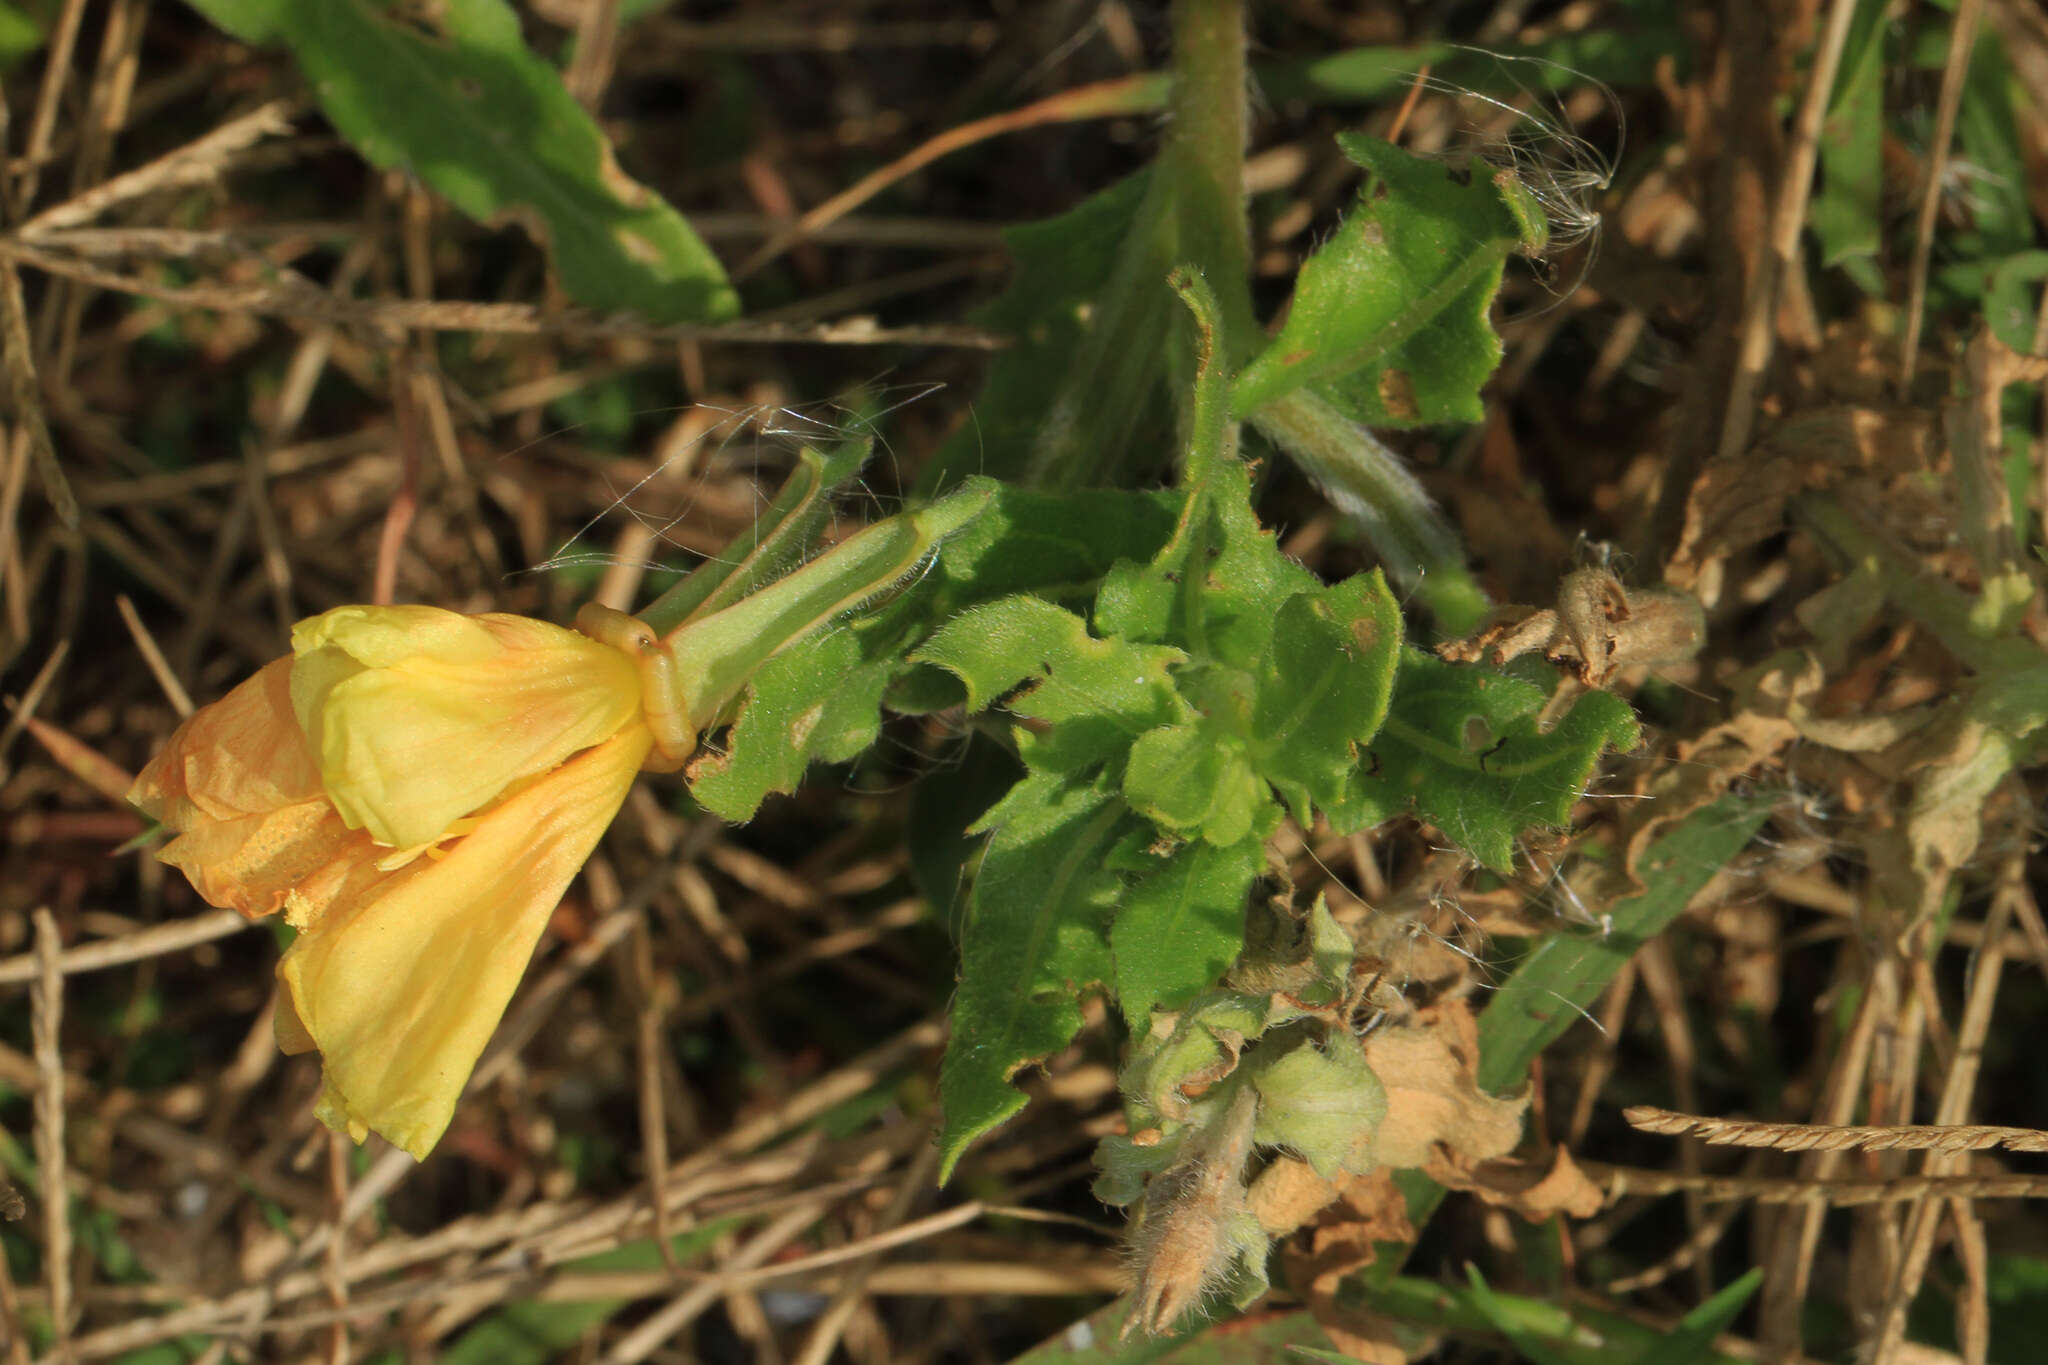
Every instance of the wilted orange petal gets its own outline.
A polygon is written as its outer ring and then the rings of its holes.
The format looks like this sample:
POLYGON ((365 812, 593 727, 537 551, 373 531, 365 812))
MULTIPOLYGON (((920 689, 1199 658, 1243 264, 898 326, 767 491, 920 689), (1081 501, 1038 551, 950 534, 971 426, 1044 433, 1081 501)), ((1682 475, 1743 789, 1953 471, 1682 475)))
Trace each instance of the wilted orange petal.
POLYGON ((128 790, 129 801, 179 834, 158 854, 163 861, 182 869, 207 902, 255 916, 283 909, 296 886, 368 860, 376 853, 366 835, 346 829, 326 798, 289 701, 290 659, 273 662, 218 701, 198 711, 181 726, 128 790))
MULTIPOLYGON (((324 799, 230 820, 207 820, 172 841, 157 854, 161 860, 182 870, 202 897, 213 905, 234 908, 253 917, 286 909, 291 901, 307 899, 299 888, 313 882, 343 880, 351 868, 373 869, 381 852, 364 832, 349 830, 324 799)), ((292 904, 289 917, 297 924, 315 912, 311 904, 304 911, 292 904)))
POLYGON ((339 901, 289 948, 278 968, 293 1018, 279 1020, 279 1041, 290 1051, 314 1044, 323 1054, 328 1095, 323 1112, 338 1126, 371 1129, 422 1158, 445 1130, 460 1092, 507 1004, 553 908, 616 812, 651 745, 646 727, 635 724, 605 743, 583 752, 492 808, 440 857, 424 857, 385 875, 359 898, 339 901))

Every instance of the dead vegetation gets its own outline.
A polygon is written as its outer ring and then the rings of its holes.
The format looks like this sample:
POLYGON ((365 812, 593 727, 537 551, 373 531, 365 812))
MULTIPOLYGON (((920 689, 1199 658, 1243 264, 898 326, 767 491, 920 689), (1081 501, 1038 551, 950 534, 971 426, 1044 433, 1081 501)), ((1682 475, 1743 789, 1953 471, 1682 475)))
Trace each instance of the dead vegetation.
MULTIPOLYGON (((11 1360, 202 1360, 1005 1360, 1127 1287, 1117 1219, 1088 1195, 1090 1147, 1122 1124, 1106 1028, 1053 1061, 1030 1109, 935 1187, 932 1080, 953 973, 946 915, 915 890, 916 773, 950 761, 958 733, 905 723, 871 755, 733 829, 647 782, 565 904, 434 1159, 337 1141, 311 1118, 318 1069, 272 1046, 274 941, 142 857, 122 792, 177 719, 284 650, 291 622, 341 602, 412 600, 565 619, 588 597, 624 608, 673 551, 710 552, 746 526, 795 439, 854 420, 830 398, 889 411, 869 491, 890 501, 971 407, 980 353, 1002 340, 961 320, 1004 270, 997 225, 1047 216, 1131 169, 1152 130, 1133 91, 1162 60, 1150 6, 1064 3, 963 20, 950 5, 740 4, 715 21, 561 0, 522 13, 538 49, 575 48, 566 77, 638 173, 686 211, 750 291, 743 323, 666 329, 565 307, 529 237, 468 222, 407 176, 372 172, 310 110, 291 64, 148 0, 62 0, 40 51, 0 71, 0 318, 10 399, 0 427, 0 652, 10 710, 0 734, 0 1169, 0 1322, 11 1360)), ((1599 587, 1489 644, 1548 652, 1635 699, 1656 737, 1587 796, 1573 841, 1531 847, 1519 885, 1478 879, 1411 823, 1350 840, 1282 835, 1295 893, 1375 931, 1376 970, 1413 1009, 1469 1015, 1532 934, 1597 923, 1663 829, 1730 790, 1777 797, 1767 830, 1626 965, 1583 1025, 1542 1058, 1519 1163, 1434 1132, 1434 1176, 1459 1190, 1407 1268, 1430 1277, 1478 1260, 1497 1288, 1616 1309, 1663 1326, 1754 1265, 1765 1275, 1731 1354, 1934 1360, 1927 1324, 1962 1361, 2038 1359, 2048 1334, 1991 1337, 2016 1285, 2041 1284, 2043 1080, 2037 1046, 2048 939, 2034 890, 2038 728, 2028 668, 2048 643, 2037 542, 2048 499, 2042 362, 2000 342, 1940 273, 1978 209, 1950 145, 1967 67, 1899 72, 1889 98, 1924 115, 1921 145, 1887 142, 1884 230, 1867 298, 1801 247, 1826 104, 1856 5, 1674 6, 1690 60, 1609 92, 1568 82, 1557 116, 1610 143, 1628 114, 1615 190, 1557 181, 1602 227, 1514 290, 1489 423, 1404 443, 1500 602, 1558 603, 1560 581, 1599 587), (1661 584, 1699 602, 1703 648, 1614 647, 1661 584), (1611 547, 1595 570, 1573 562, 1580 537, 1611 547)), ((1256 121, 1254 248, 1276 289, 1352 190, 1330 133, 1362 123, 1429 151, 1469 132, 1471 104, 1421 84, 1406 108, 1277 103, 1256 121)), ((1414 1344, 1340 1295, 1342 1279, 1414 1232, 1389 1180, 1304 1191, 1283 1162, 1253 1192, 1268 1228, 1297 1227, 1275 1313, 1303 1302, 1361 1359, 1402 1359, 1414 1344)), ((1930 32, 1984 25, 2005 43, 2035 241, 2048 208, 2048 28, 2019 0, 1962 1, 1953 17, 1905 5, 1930 32)), ((1260 41, 1287 55, 1422 39, 1400 6, 1292 0, 1255 15, 1260 41)), ((1263 506, 1294 556, 1338 574, 1362 552, 1305 480, 1276 469, 1263 506)), ((1452 37, 1494 44, 1636 28, 1620 5, 1503 6, 1452 37)))

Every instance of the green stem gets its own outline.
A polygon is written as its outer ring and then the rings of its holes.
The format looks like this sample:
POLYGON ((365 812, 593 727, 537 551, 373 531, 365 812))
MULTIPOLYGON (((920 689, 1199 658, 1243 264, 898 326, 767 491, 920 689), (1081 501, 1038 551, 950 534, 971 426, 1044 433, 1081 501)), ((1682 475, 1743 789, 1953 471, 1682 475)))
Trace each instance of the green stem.
POLYGON ((1248 418, 1256 429, 1295 458, 1323 490, 1332 503, 1362 526, 1396 587, 1417 595, 1447 636, 1463 635, 1479 627, 1488 609, 1488 599, 1469 572, 1460 540, 1400 458, 1363 427, 1308 388, 1299 388, 1259 408, 1248 418))
POLYGON ((807 447, 800 451, 797 465, 771 503, 748 530, 637 614, 660 635, 667 635, 688 621, 722 611, 799 561, 811 547, 830 513, 830 494, 853 477, 865 463, 872 443, 852 442, 830 457, 807 447))
POLYGON ((1175 190, 1176 263, 1197 268, 1215 291, 1225 337, 1232 348, 1221 357, 1233 371, 1258 347, 1261 338, 1250 290, 1251 246, 1243 183, 1247 137, 1245 13, 1241 0, 1178 0, 1173 9, 1173 83, 1169 103, 1169 136, 1160 164, 1175 190))
POLYGON ((663 637, 663 648, 673 657, 680 713, 698 728, 709 726, 765 661, 836 617, 855 608, 914 572, 939 542, 984 510, 993 498, 996 484, 976 478, 956 493, 921 510, 871 525, 805 566, 715 612, 701 613, 663 637))

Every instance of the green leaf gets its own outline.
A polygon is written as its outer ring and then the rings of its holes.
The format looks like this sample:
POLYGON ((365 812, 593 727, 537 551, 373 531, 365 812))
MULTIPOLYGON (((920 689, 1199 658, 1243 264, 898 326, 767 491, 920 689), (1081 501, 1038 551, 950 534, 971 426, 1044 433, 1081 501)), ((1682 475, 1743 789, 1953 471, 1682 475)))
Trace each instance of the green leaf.
POLYGON ((1520 1085, 1535 1057, 1581 1019, 1623 964, 1682 912, 1687 903, 1727 861, 1744 848, 1770 812, 1776 798, 1728 796, 1689 815, 1654 843, 1640 863, 1647 890, 1612 902, 1601 930, 1552 933, 1531 945, 1480 1015, 1477 1081, 1482 1089, 1497 1093, 1520 1085))
POLYGON ((979 711, 1000 702, 1017 716, 1058 723, 1041 734, 1019 736, 1034 769, 1078 772, 1091 764, 1119 761, 1134 740, 1148 729, 1180 720, 1187 712, 1168 670, 1185 656, 1174 648, 1094 638, 1076 614, 1035 597, 1015 596, 964 612, 938 631, 911 658, 947 670, 965 683, 968 708, 979 711))
POLYGON ((912 878, 940 921, 956 929, 968 894, 970 866, 986 841, 967 833, 1025 773, 1014 754, 986 734, 970 732, 963 747, 952 751, 912 786, 905 839, 912 878))
POLYGON ((2039 310, 2037 286, 2048 277, 2048 251, 2034 250, 2015 253, 1998 262, 1989 273, 1984 299, 1985 322, 2001 342, 2023 354, 2032 352, 2035 323, 2039 310))
POLYGON ((882 693, 902 665, 893 644, 900 648, 901 634, 882 620, 822 633, 797 644, 766 662, 755 674, 722 753, 700 754, 688 767, 690 794, 714 814, 733 822, 749 820, 768 795, 794 791, 811 761, 848 761, 871 745, 879 733, 882 693))
POLYGON ((1554 1347, 1528 1323, 1518 1300, 1497 1296, 1486 1283, 1478 1267, 1467 1264, 1471 1300, 1493 1327, 1508 1338, 1516 1350, 1529 1365, 1576 1365, 1572 1359, 1554 1347))
POLYGON ((1234 409, 1245 417, 1302 385, 1343 380, 1331 393, 1353 417, 1382 427, 1481 420, 1478 388, 1499 362, 1502 348, 1486 317, 1508 253, 1546 240, 1540 210, 1513 175, 1476 161, 1459 166, 1419 157, 1364 135, 1343 135, 1339 144, 1369 175, 1359 202, 1332 238, 1303 265, 1284 327, 1236 379, 1234 409))
POLYGON ((1227 847, 1199 841, 1183 845, 1125 893, 1110 934, 1119 1005, 1134 1034, 1144 1036, 1153 1008, 1179 1010, 1196 996, 1213 988, 1243 946, 1245 900, 1264 865, 1263 840, 1247 840, 1227 847))
POLYGON ((927 488, 977 472, 1008 480, 1023 478, 1036 466, 1063 459, 1089 469, 1112 462, 1137 430, 1170 430, 1171 416, 1160 381, 1175 303, 1163 284, 1171 262, 1162 251, 1142 291, 1125 265, 1126 243, 1159 235, 1162 206, 1150 189, 1156 176, 1149 171, 1130 176, 1055 218, 1011 228, 1004 234, 1017 268, 1006 292, 972 317, 976 325, 1011 336, 1014 344, 995 358, 975 407, 975 419, 944 444, 925 477, 927 488), (1079 363, 1083 356, 1099 357, 1093 367, 1079 363))
POLYGON ((1046 598, 1092 595, 1103 575, 1120 560, 1148 561, 1160 551, 1173 532, 1180 499, 1172 490, 1134 491, 1098 488, 1074 493, 1045 493, 1003 484, 983 514, 946 543, 933 576, 942 583, 941 600, 948 615, 974 603, 1023 592, 1046 598))
POLYGON ((1883 186, 1883 82, 1887 0, 1860 0, 1847 42, 1843 63, 1819 140, 1820 187, 1812 200, 1807 219, 1820 243, 1822 264, 1833 266, 1853 257, 1873 256, 1880 248, 1883 186))
POLYGON ((1261 1145, 1286 1147, 1301 1156, 1324 1178, 1334 1180, 1342 1171, 1363 1174, 1372 1169, 1374 1137, 1388 1110, 1386 1093, 1355 1039, 1344 1032, 1333 1038, 1328 1052, 1305 1041, 1254 1071, 1253 1083, 1261 1098, 1255 1140, 1261 1145))
MULTIPOLYGON (((1665 1360, 1657 1351, 1668 1338, 1667 1329, 1638 1322, 1623 1314, 1578 1303, 1565 1306, 1548 1299, 1504 1293, 1490 1288, 1483 1291, 1454 1288, 1435 1278, 1398 1277, 1368 1288, 1363 1277, 1354 1276, 1338 1289, 1339 1306, 1344 1310, 1369 1312, 1393 1321, 1464 1336, 1507 1329, 1509 1324, 1518 1350, 1533 1340, 1572 1365, 1610 1365, 1621 1359, 1665 1360)), ((1741 1357, 1715 1352, 1703 1358, 1715 1365, 1740 1365, 1741 1357)))
POLYGON ((1640 732, 1627 703, 1607 692, 1588 692, 1545 734, 1536 724, 1547 695, 1544 688, 1486 667, 1448 664, 1416 648, 1406 647, 1397 677, 1390 712, 1370 747, 1366 768, 1355 773, 1345 801, 1331 810, 1332 823, 1346 829, 1364 828, 1410 807, 1493 870, 1505 873, 1512 865, 1515 839, 1530 826, 1564 826, 1600 755, 1609 747, 1626 750, 1636 744, 1640 732))
POLYGON ((1991 263, 2034 245, 2034 215, 2027 196, 2030 174, 2012 98, 2016 83, 2004 40, 1989 26, 1979 34, 1964 83, 1955 132, 1961 146, 1960 162, 1972 168, 1967 197, 1971 231, 1955 235, 1955 248, 1991 263))
POLYGON ((1164 828, 1220 846, 1235 844, 1254 834, 1263 839, 1279 824, 1280 811, 1243 750, 1241 742, 1208 724, 1163 727, 1147 732, 1131 746, 1123 793, 1134 808, 1164 828))
POLYGON ((1175 536, 1148 565, 1120 564, 1106 575, 1095 608, 1095 625, 1104 634, 1180 643, 1237 669, 1254 668, 1265 655, 1279 608, 1291 595, 1319 588, 1318 579, 1280 552, 1273 534, 1261 525, 1251 507, 1250 471, 1240 460, 1217 465, 1210 480, 1187 490, 1175 536))
POLYGON ((940 1086, 944 1118, 940 1138, 942 1183, 968 1145, 1023 1107, 1026 1098, 1010 1084, 1013 1074, 1067 1044, 1082 1023, 1079 991, 1113 976, 1106 930, 1122 884, 1105 857, 1130 817, 1121 802, 1095 788, 1071 784, 1056 776, 1033 774, 1013 788, 981 822, 995 829, 974 887, 961 938, 962 967, 940 1086))
POLYGON ((191 0, 210 20, 247 42, 281 42, 293 52, 324 112, 340 133, 372 164, 417 175, 467 215, 487 224, 508 216, 524 217, 545 234, 565 291, 588 308, 637 312, 659 322, 720 320, 738 314, 739 301, 715 256, 667 201, 622 174, 598 125, 568 93, 555 69, 524 46, 517 13, 502 0, 442 0, 410 20, 367 0, 191 0))
POLYGON ((17 4, 0 0, 0 73, 10 69, 24 57, 39 49, 45 40, 45 28, 36 16, 17 4))
POLYGON ((1378 570, 1321 590, 1289 597, 1277 614, 1271 646, 1257 674, 1257 696, 1249 722, 1254 767, 1286 798, 1297 819, 1309 824, 1311 803, 1326 809, 1340 804, 1363 745, 1373 737, 1387 713, 1401 641, 1402 625, 1398 608, 1378 570))

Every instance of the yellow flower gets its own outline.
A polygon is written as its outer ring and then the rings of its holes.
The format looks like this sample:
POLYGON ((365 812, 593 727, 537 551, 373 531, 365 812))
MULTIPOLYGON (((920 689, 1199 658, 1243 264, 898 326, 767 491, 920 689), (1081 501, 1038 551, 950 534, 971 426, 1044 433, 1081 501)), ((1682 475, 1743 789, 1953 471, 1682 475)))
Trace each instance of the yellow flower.
POLYGON ((285 1052, 321 1051, 325 1086, 319 1116, 360 1139, 371 1129, 422 1158, 445 1130, 464 1084, 516 986, 551 911, 615 814, 653 742, 642 714, 640 663, 621 649, 537 620, 415 607, 339 607, 294 629, 294 658, 277 661, 187 721, 137 779, 128 799, 178 834, 158 855, 184 872, 205 900, 256 917, 280 910, 300 932, 277 969, 286 989, 276 1029, 285 1052))

